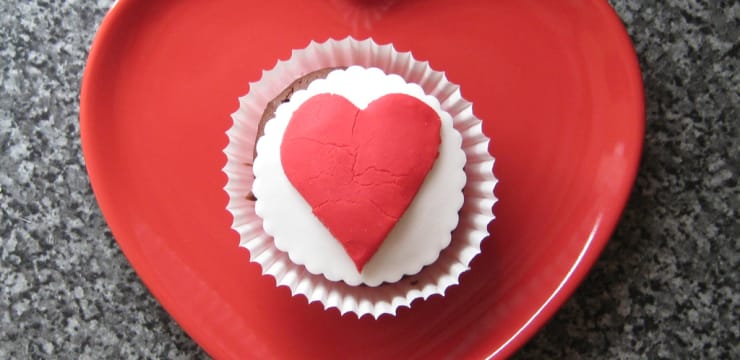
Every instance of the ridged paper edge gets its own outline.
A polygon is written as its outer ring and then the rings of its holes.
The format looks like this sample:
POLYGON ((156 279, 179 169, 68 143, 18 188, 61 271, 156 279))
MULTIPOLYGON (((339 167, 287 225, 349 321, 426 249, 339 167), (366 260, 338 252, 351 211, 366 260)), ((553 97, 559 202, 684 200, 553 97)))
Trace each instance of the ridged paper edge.
POLYGON ((360 40, 349 37, 341 40, 330 39, 323 43, 311 42, 306 48, 294 50, 289 60, 279 60, 272 69, 263 71, 260 79, 249 84, 249 93, 239 98, 240 108, 232 114, 233 125, 226 133, 230 141, 224 150, 228 160, 222 171, 229 177, 224 189, 230 197, 226 209, 233 215, 232 227, 240 236, 240 246, 249 250, 250 260, 259 264, 264 275, 272 276, 278 286, 287 286, 293 295, 304 295, 310 303, 320 301, 325 309, 336 308, 341 314, 354 313, 359 317, 370 315, 377 319, 383 314, 395 315, 399 307, 411 307, 412 301, 436 294, 443 295, 449 287, 459 284, 459 275, 468 270, 471 260, 480 253, 480 244, 489 234, 486 226, 494 219, 493 206, 497 200, 493 191, 497 182, 492 170, 495 161, 488 151, 489 139, 482 131, 482 122, 473 113, 472 104, 461 96, 459 86, 448 81, 445 73, 433 70, 427 61, 416 61, 409 52, 398 52, 391 44, 379 45, 370 39, 360 40), (303 267, 292 263, 287 254, 277 249, 272 240, 264 231, 262 221, 254 212, 254 203, 245 198, 252 186, 253 176, 251 165, 258 124, 266 105, 294 80, 312 71, 329 67, 344 67, 353 65, 379 68, 389 74, 398 74, 408 82, 419 84, 426 93, 437 98, 443 109, 453 117, 453 126, 463 136, 463 149, 466 155, 465 171, 468 180, 463 191, 465 201, 460 212, 460 223, 453 233, 450 246, 442 251, 438 260, 415 275, 404 278, 398 282, 377 287, 351 286, 311 274, 303 267))

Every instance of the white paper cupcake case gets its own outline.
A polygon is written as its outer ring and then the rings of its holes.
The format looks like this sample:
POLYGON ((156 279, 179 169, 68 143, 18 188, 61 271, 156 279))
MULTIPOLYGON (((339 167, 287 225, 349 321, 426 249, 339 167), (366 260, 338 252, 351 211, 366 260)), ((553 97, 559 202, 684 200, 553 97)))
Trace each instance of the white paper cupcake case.
POLYGON ((369 39, 359 41, 349 37, 342 40, 331 40, 321 43, 311 42, 305 49, 293 50, 290 60, 278 61, 274 68, 263 72, 260 80, 249 84, 249 93, 239 98, 240 108, 232 115, 233 125, 227 132, 229 142, 224 151, 228 160, 223 170, 229 179, 224 189, 229 197, 227 209, 233 216, 232 228, 240 234, 240 246, 249 250, 251 261, 260 264, 263 274, 272 276, 278 286, 287 286, 293 295, 304 295, 310 303, 320 301, 325 309, 337 308, 341 314, 354 313, 359 317, 370 315, 377 319, 383 314, 395 315, 398 307, 410 307, 413 300, 425 299, 434 294, 443 295, 448 287, 458 284, 460 275, 467 270, 472 259, 480 253, 480 243, 488 234, 487 226, 495 218, 492 209, 497 200, 493 193, 497 180, 493 174, 494 159, 488 152, 489 138, 483 134, 480 121, 473 113, 471 103, 462 98, 458 85, 449 82, 444 73, 431 69, 428 63, 415 60, 409 52, 397 52, 391 44, 380 45, 369 39), (253 183, 252 163, 258 125, 263 112, 268 103, 295 80, 315 70, 332 67, 347 67, 353 65, 379 68, 389 74, 398 74, 408 82, 419 84, 426 93, 437 98, 443 109, 452 115, 454 128, 463 136, 463 150, 466 155, 466 171, 467 182, 463 191, 465 199, 460 215, 460 223, 452 234, 451 245, 441 252, 438 260, 415 275, 404 277, 400 281, 376 287, 354 286, 328 280, 322 276, 309 273, 303 266, 292 263, 287 254, 276 248, 271 237, 264 232, 261 218, 255 214, 253 201, 247 199, 253 183))

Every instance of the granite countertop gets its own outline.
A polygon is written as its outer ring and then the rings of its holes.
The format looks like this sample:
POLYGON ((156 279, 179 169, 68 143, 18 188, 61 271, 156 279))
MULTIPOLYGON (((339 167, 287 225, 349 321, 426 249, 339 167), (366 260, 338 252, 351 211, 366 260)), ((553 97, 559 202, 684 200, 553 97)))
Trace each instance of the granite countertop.
MULTIPOLYGON (((617 231, 590 275, 552 321, 515 356, 519 359, 560 359, 593 358, 643 359, 705 358, 740 359, 740 276, 740 193, 737 180, 740 167, 740 3, 735 1, 681 0, 611 0, 634 42, 644 74, 647 118, 644 154, 636 185, 617 231)), ((207 358, 145 289, 112 238, 90 189, 80 148, 78 117, 79 83, 92 37, 111 3, 107 0, 89 1, 0 0, 0 359, 37 357, 70 358, 207 358)))

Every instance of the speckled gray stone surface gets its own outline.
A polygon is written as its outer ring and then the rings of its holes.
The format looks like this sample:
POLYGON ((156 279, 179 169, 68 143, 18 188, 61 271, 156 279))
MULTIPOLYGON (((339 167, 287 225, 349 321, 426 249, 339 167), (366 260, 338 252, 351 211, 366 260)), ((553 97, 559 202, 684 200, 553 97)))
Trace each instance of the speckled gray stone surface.
MULTIPOLYGON (((552 321, 515 356, 520 359, 613 358, 617 359, 740 358, 740 276, 740 240, 738 171, 740 167, 740 83, 739 72, 740 6, 737 1, 689 0, 656 1, 612 0, 635 43, 644 75, 647 100, 647 128, 643 161, 633 194, 615 235, 588 278, 552 321)), ((0 358, 197 358, 206 357, 148 293, 119 250, 100 213, 88 183, 79 144, 78 97, 80 80, 90 41, 111 2, 84 0, 57 1, 43 0, 0 2, 0 358)))

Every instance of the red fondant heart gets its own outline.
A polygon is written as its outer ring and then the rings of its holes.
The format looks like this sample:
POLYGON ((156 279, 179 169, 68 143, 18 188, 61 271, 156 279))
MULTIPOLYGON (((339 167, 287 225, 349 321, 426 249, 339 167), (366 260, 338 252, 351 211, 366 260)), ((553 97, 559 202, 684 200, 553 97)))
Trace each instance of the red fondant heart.
POLYGON ((374 100, 364 110, 360 110, 344 97, 330 94, 321 94, 308 99, 294 112, 285 132, 281 147, 281 161, 287 177, 312 208, 313 212, 342 245, 360 272, 373 255, 409 206, 438 155, 441 123, 438 114, 419 99, 403 94, 390 94, 374 100))

